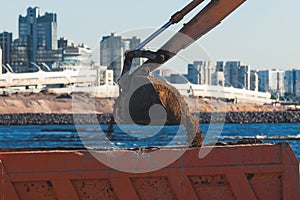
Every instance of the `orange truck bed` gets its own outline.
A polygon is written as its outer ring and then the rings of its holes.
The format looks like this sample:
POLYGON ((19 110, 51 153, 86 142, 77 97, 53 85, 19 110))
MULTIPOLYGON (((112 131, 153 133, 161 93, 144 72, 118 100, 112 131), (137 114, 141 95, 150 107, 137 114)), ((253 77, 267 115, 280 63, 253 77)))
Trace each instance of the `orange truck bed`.
MULTIPOLYGON (((1 179, 0 186, 0 199, 10 200, 19 199, 29 200, 40 199, 129 199, 227 199, 281 199, 294 200, 299 199, 299 163, 288 143, 282 143, 274 145, 267 144, 215 147, 204 159, 199 159, 199 148, 188 149, 178 160, 163 169, 146 173, 127 173, 118 171, 102 164, 86 150, 46 150, 0 151, 0 160, 1 179)), ((136 155, 136 151, 122 150, 112 150, 116 151, 123 151, 130 154, 136 155)), ((174 151, 174 149, 162 150, 165 151, 174 151)))

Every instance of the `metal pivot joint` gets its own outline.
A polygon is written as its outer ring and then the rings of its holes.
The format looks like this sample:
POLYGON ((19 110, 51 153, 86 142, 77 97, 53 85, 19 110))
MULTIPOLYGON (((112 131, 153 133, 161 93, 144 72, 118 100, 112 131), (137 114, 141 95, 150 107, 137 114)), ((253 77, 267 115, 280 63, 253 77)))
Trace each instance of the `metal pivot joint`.
POLYGON ((155 52, 146 50, 131 50, 133 51, 129 51, 125 52, 125 59, 123 68, 122 72, 121 77, 128 72, 129 72, 134 58, 146 58, 150 60, 151 62, 160 64, 164 63, 166 59, 168 56, 168 52, 164 51, 155 52))

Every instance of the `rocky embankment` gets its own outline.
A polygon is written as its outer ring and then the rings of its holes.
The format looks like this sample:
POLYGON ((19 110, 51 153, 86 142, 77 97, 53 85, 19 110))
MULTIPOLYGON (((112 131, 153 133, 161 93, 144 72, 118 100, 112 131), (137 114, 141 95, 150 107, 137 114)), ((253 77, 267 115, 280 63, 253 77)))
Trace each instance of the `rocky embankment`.
POLYGON ((0 114, 0 125, 61 125, 82 124, 105 124, 109 123, 111 115, 112 114, 64 114, 58 113, 54 114, 40 113, 24 113, 22 114, 0 114))
MULTIPOLYGON (((79 124, 108 124, 110 120, 112 114, 58 114, 36 113, 25 113, 21 114, 0 114, 0 125, 56 125, 79 124)), ((237 112, 217 113, 203 112, 192 114, 199 118, 199 123, 300 123, 300 111, 287 111, 285 112, 237 112)))
POLYGON ((198 113, 193 114, 199 118, 200 123, 300 123, 300 111, 275 111, 273 112, 231 112, 221 113, 217 112, 213 113, 210 112, 198 113))
MULTIPOLYGON (((94 124, 96 123, 107 124, 110 118, 114 101, 113 99, 98 99, 88 94, 81 93, 68 95, 69 94, 40 93, 36 94, 30 93, 23 93, 21 94, 15 94, 8 96, 0 96, 0 125, 28 125, 65 124, 94 124)), ((190 110, 195 116, 199 118, 200 123, 281 123, 300 123, 300 111, 287 111, 287 109, 282 107, 274 107, 269 105, 243 104, 238 104, 226 103, 222 101, 186 98, 190 110)))

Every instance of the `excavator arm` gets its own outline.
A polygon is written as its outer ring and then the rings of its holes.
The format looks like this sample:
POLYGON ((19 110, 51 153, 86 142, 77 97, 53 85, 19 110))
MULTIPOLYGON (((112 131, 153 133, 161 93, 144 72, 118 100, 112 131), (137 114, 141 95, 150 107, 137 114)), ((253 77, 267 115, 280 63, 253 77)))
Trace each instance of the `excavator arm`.
POLYGON ((156 52, 140 50, 140 49, 152 40, 169 26, 178 22, 188 13, 205 0, 194 0, 186 6, 180 11, 174 14, 169 21, 149 37, 134 50, 125 53, 125 58, 124 67, 119 82, 120 94, 115 103, 114 110, 114 121, 118 123, 149 125, 176 125, 183 124, 187 131, 187 137, 188 143, 192 146, 202 146, 202 134, 199 128, 199 121, 189 113, 188 107, 184 99, 174 87, 160 80, 151 77, 150 73, 175 56, 181 50, 187 47, 216 26, 227 16, 243 3, 247 0, 212 0, 193 18, 156 52), (137 57, 149 58, 149 59, 134 71, 130 73, 130 67, 133 59, 137 57), (164 110, 166 114, 166 118, 163 117, 165 113, 159 113, 160 109, 155 110, 159 104, 164 110), (151 113, 155 115, 151 117, 151 113))
MULTIPOLYGON (((159 49, 156 53, 166 56, 164 62, 166 62, 172 58, 181 50, 186 48, 215 27, 224 19, 247 0, 211 0, 211 2, 204 7, 200 12, 187 23, 184 26, 181 30, 177 33, 159 49), (167 56, 165 52, 169 52, 167 56)), ((172 16, 169 22, 177 23, 187 14, 205 0, 194 0, 183 9, 172 16)), ((138 73, 146 67, 150 68, 150 71, 153 71, 162 65, 163 63, 152 62, 154 60, 147 60, 144 64, 140 66, 136 73, 138 73), (148 66, 151 62, 151 67, 148 66)))

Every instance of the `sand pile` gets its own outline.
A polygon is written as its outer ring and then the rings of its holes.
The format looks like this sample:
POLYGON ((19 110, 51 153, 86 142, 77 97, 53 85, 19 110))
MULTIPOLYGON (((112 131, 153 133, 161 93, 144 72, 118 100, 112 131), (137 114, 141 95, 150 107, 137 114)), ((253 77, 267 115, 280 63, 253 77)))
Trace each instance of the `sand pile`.
POLYGON ((31 113, 59 113, 63 114, 82 113, 112 113, 113 99, 96 99, 92 97, 87 94, 78 94, 74 95, 49 93, 17 93, 9 96, 0 96, 0 114, 8 114, 31 113), (76 105, 74 108, 72 105, 72 98, 76 98, 76 105))
POLYGON ((199 129, 199 121, 189 112, 189 108, 187 104, 184 99, 184 97, 180 95, 177 89, 172 86, 165 83, 165 82, 158 79, 152 78, 154 77, 149 77, 153 85, 156 90, 162 104, 166 109, 168 118, 173 119, 176 124, 181 124, 181 122, 183 123, 187 131, 188 142, 190 142, 192 146, 196 147, 202 145, 202 133, 199 129))
MULTIPOLYGON (((86 94, 72 94, 68 95, 64 94, 57 94, 50 92, 46 93, 18 93, 7 96, 0 96, 0 114, 34 113, 63 113, 67 114, 74 113, 112 113, 115 100, 110 98, 94 98, 86 94), (76 103, 78 104, 75 109, 72 106, 72 98, 76 98, 76 103)), ((196 112, 263 112, 284 111, 288 108, 280 107, 274 107, 270 105, 260 105, 245 103, 237 103, 239 104, 227 103, 219 100, 209 99, 199 99, 187 97, 183 97, 189 107, 189 111, 193 113, 196 112)))

